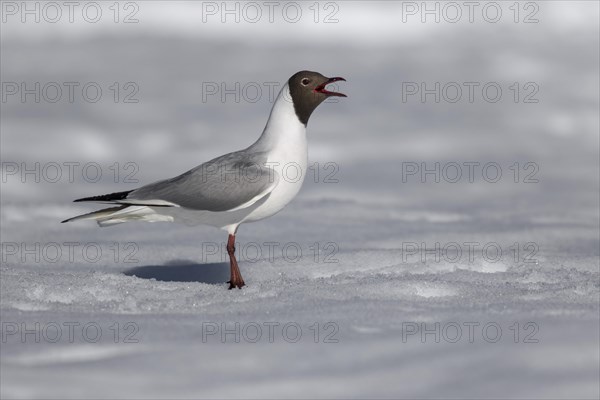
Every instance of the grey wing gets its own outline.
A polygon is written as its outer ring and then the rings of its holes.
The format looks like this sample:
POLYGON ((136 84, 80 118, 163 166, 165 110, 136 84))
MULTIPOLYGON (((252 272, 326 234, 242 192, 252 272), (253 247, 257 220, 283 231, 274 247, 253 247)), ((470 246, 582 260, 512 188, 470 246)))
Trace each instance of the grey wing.
POLYGON ((278 175, 273 169, 266 166, 266 153, 248 153, 244 151, 239 151, 216 158, 174 178, 157 182, 144 186, 129 193, 126 201, 133 200, 140 200, 150 203, 154 200, 172 203, 177 206, 198 210, 215 211, 230 211, 249 206, 270 193, 278 182, 278 175))

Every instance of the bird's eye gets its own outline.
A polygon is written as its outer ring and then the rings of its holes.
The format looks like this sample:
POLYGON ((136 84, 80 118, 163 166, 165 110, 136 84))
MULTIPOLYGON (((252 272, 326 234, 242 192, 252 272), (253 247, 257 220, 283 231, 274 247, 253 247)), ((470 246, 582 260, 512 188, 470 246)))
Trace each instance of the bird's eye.
POLYGON ((310 79, 306 78, 303 78, 301 82, 303 86, 304 85, 305 86, 309 84, 310 83, 310 79))

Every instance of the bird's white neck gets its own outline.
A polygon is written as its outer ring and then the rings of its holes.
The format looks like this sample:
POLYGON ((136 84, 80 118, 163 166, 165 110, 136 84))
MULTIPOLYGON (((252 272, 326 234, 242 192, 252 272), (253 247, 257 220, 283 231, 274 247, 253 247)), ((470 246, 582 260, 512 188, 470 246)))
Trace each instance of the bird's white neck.
POLYGON ((275 188, 270 192, 267 202, 255 210, 252 214, 247 217, 246 221, 260 220, 278 212, 296 196, 300 189, 305 178, 308 160, 306 130, 305 125, 301 123, 296 114, 287 82, 280 92, 274 104, 262 135, 248 150, 267 153, 265 166, 272 169, 278 178, 278 182, 275 188))
POLYGON ((258 140, 252 145, 255 149, 265 151, 271 151, 281 146, 285 147, 306 143, 306 126, 300 122, 295 111, 291 95, 289 89, 287 82, 280 92, 273 105, 269 118, 262 134, 258 140))

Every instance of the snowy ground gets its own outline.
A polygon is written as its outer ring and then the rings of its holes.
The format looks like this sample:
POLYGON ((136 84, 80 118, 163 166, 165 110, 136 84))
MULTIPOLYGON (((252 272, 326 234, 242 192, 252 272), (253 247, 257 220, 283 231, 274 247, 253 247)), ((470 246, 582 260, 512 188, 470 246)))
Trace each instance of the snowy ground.
MULTIPOLYGON (((1 136, 2 179, 0 297, 0 394, 2 398, 596 398, 600 395, 599 297, 600 285, 598 3, 539 2, 538 24, 486 23, 403 24, 394 3, 339 2, 339 24, 216 24, 196 24, 187 2, 168 7, 160 2, 138 2, 140 24, 101 27, 8 23, 1 25, 1 82, 97 82, 104 90, 101 101, 21 102, 19 96, 2 101, 1 136), (129 224, 101 230, 92 223, 58 224, 63 219, 91 209, 71 199, 126 189, 180 173, 219 154, 248 146, 260 133, 271 105, 265 92, 257 102, 209 96, 203 101, 202 83, 282 83, 291 73, 306 68, 349 79, 339 87, 349 98, 319 107, 309 124, 310 168, 301 194, 277 217, 241 227, 238 237, 242 272, 248 287, 227 291, 228 267, 223 232, 211 228, 158 224, 129 224), (479 95, 472 103, 403 97, 403 83, 496 82, 503 90, 502 100, 492 104, 479 95), (112 83, 136 83, 138 103, 113 102, 112 83), (440 178, 407 174, 407 168, 434 168, 439 162, 440 178), (523 103, 528 81, 538 86, 537 103, 523 103), (103 176, 94 183, 94 168, 82 176, 82 165, 97 162, 103 176), (492 169, 482 176, 482 166, 493 162, 503 173, 496 181, 492 169), (520 83, 520 101, 513 100, 512 83, 520 83), (461 166, 462 178, 453 183, 455 164, 461 166), (474 163, 474 180, 469 182, 467 163, 474 163), (73 183, 68 179, 69 163, 75 161, 73 183), (40 172, 26 174, 39 163, 40 172)), ((510 20, 509 3, 501 3, 510 20)))

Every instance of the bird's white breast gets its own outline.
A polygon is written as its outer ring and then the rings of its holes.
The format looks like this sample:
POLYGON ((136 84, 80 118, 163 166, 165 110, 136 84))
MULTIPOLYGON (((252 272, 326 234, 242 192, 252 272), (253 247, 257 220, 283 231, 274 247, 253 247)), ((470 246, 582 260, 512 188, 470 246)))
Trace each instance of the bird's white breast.
POLYGON ((286 206, 298 193, 303 183, 306 174, 307 162, 306 139, 303 143, 296 143, 297 147, 293 149, 283 149, 274 153, 269 159, 267 164, 276 172, 279 178, 277 185, 273 190, 264 204, 248 215, 244 222, 255 221, 268 217, 278 212, 286 206))

